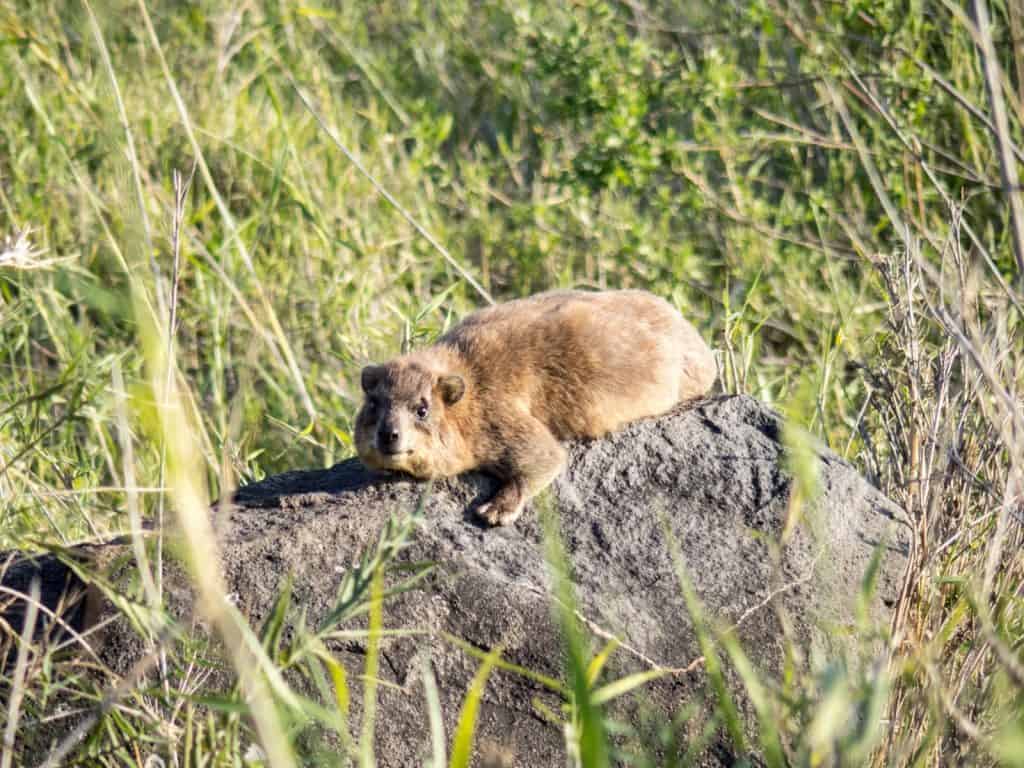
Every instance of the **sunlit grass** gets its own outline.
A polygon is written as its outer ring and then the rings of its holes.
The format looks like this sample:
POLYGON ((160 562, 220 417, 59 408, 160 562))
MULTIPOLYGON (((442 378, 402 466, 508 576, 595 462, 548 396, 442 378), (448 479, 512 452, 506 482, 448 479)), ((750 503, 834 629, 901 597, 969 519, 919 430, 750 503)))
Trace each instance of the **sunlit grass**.
MULTIPOLYGON (((287 742, 298 720, 313 720, 341 744, 339 762, 372 764, 376 667, 344 669, 325 641, 361 616, 371 651, 388 628, 380 578, 419 517, 394 522, 348 576, 323 626, 301 628, 294 645, 280 645, 290 594, 261 636, 226 605, 206 517, 207 504, 247 482, 287 469, 327 466, 350 455, 361 364, 427 341, 490 295, 500 300, 551 287, 644 287, 672 300, 720 351, 723 391, 750 393, 787 414, 785 437, 796 488, 782 547, 816 492, 814 445, 822 440, 895 498, 916 528, 909 573, 889 628, 862 617, 852 654, 771 681, 703 608, 678 562, 680 586, 703 649, 712 710, 702 727, 774 765, 1019 763, 1024 677, 1021 673, 1022 308, 1019 239, 1003 178, 1021 137, 1018 10, 992 5, 984 17, 932 2, 913 12, 872 5, 729 4, 714 12, 692 3, 465 3, 225 4, 0 1, 0 548, 66 545, 132 531, 147 600, 121 607, 152 645, 160 675, 169 663, 199 690, 201 641, 171 635, 159 595, 164 539, 142 536, 140 521, 173 516, 182 525, 184 558, 202 589, 200 604, 240 671, 241 688, 222 702, 121 690, 132 706, 96 708, 110 688, 81 686, 71 700, 101 714, 86 747, 98 753, 119 738, 168 745, 180 734, 185 764, 237 765, 246 753, 278 766, 301 760, 287 742), (283 680, 282 669, 304 675, 320 699, 302 698, 283 680), (735 696, 750 698, 757 722, 741 724, 735 696), (348 712, 359 689, 364 717, 356 733, 348 712), (744 690, 729 690, 724 670, 736 671, 744 690), (193 181, 177 200, 175 172, 193 181)), ((555 618, 566 640, 565 679, 555 680, 469 646, 481 663, 454 734, 444 734, 435 681, 424 671, 434 765, 469 762, 478 707, 490 674, 523 674, 560 697, 564 709, 547 715, 561 726, 574 764, 604 766, 618 747, 606 704, 641 689, 647 678, 600 679, 616 644, 594 640, 576 623, 571 575, 552 516, 546 540, 555 618)), ((45 671, 7 678, 17 693, 3 709, 9 733, 64 685, 45 671)), ((695 760, 700 737, 675 756, 695 760)))

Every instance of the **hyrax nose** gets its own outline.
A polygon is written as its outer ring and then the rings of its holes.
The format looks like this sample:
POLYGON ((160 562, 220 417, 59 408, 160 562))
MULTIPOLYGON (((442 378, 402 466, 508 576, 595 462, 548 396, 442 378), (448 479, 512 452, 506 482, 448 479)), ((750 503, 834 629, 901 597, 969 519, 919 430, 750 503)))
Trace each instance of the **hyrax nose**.
POLYGON ((399 441, 400 434, 398 428, 393 425, 383 424, 379 427, 378 434, 378 438, 382 447, 389 449, 396 447, 399 441))

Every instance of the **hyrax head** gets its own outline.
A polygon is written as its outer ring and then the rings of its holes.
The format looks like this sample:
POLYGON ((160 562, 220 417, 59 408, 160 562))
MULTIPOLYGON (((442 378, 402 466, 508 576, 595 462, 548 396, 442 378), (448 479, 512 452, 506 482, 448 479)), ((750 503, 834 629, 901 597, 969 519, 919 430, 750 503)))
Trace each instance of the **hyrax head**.
POLYGON ((360 460, 371 469, 402 471, 419 478, 428 479, 438 475, 438 464, 443 455, 446 410, 456 404, 466 392, 463 377, 453 374, 439 374, 411 361, 396 360, 382 365, 369 365, 362 370, 361 381, 365 399, 356 419, 355 441, 360 460))

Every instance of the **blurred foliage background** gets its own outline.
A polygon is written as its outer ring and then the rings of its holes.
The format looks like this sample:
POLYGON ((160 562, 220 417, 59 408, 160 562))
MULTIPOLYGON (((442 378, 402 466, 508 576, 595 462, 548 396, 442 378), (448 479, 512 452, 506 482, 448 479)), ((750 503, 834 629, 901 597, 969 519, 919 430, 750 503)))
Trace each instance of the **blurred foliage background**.
POLYGON ((248 0, 235 4, 112 1, 0 0, 0 236, 9 238, 0 258, 0 545, 75 541, 124 529, 124 453, 116 433, 114 368, 123 372, 134 427, 136 473, 149 512, 161 502, 162 446, 145 431, 154 419, 139 316, 165 318, 175 305, 175 371, 194 421, 212 495, 280 470, 330 465, 351 454, 360 365, 425 342, 485 299, 376 189, 301 101, 300 90, 346 150, 498 301, 553 287, 645 288, 673 300, 720 352, 723 391, 753 393, 851 461, 907 508, 934 545, 962 532, 961 546, 920 552, 908 581, 909 613, 949 630, 931 656, 973 703, 953 709, 979 722, 980 735, 949 725, 950 707, 925 689, 925 668, 905 672, 916 694, 893 694, 919 737, 893 759, 942 761, 947 738, 986 760, 1024 742, 1017 687, 990 688, 991 646, 971 633, 981 619, 953 631, 945 622, 967 594, 935 587, 997 563, 995 627, 1019 660, 1019 524, 1014 519, 1022 437, 1011 412, 1021 385, 1021 277, 1006 172, 1020 157, 1024 69, 1024 10, 1014 0, 980 6, 918 0, 696 2, 453 0, 321 4, 248 0), (921 456, 944 457, 951 449, 970 473, 923 494, 921 456), (174 171, 193 179, 183 198, 180 234, 174 232, 174 171))

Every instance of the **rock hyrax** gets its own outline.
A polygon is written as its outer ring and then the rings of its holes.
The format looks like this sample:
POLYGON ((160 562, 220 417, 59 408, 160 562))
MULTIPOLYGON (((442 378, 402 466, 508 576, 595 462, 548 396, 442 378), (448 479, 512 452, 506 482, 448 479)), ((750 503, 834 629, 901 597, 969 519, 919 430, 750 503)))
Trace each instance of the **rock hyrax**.
POLYGON ((706 395, 717 374, 712 352, 694 328, 667 302, 643 291, 556 291, 499 305, 473 313, 429 347, 362 370, 361 381, 366 399, 356 418, 356 446, 361 459, 369 468, 404 472, 421 479, 453 476, 477 467, 496 476, 503 484, 478 513, 492 525, 508 525, 517 519, 527 501, 554 480, 566 462, 566 452, 560 442, 574 438, 597 438, 632 421, 665 413, 678 403, 706 395))

